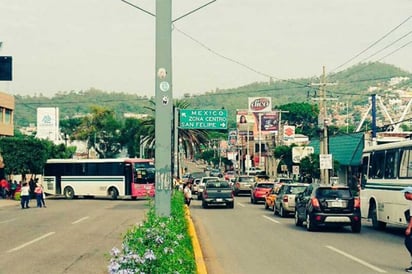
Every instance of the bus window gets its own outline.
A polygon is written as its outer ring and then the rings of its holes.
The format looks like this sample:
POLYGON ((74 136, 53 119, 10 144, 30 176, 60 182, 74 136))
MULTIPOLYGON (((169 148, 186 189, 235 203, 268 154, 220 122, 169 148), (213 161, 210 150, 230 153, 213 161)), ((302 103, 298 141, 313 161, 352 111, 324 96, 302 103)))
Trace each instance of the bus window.
POLYGON ((372 154, 371 162, 370 177, 373 178, 383 178, 383 172, 385 156, 384 152, 380 151, 381 152, 376 152, 372 154))
POLYGON ((147 181, 147 171, 142 169, 140 170, 135 170, 134 175, 134 183, 141 184, 146 183, 147 181))
POLYGON ((396 154, 397 154, 395 150, 394 152, 393 150, 387 152, 385 160, 385 172, 384 177, 387 179, 392 179, 396 178, 397 165, 396 154))
POLYGON ((411 156, 412 150, 408 149, 406 149, 401 152, 400 159, 399 177, 402 178, 408 178, 412 177, 412 158, 411 156))

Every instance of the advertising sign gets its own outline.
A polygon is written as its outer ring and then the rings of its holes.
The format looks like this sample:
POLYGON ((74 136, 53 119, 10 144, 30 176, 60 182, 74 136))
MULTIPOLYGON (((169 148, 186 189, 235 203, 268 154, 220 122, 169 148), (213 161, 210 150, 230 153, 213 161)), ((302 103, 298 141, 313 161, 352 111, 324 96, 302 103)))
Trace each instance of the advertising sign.
POLYGON ((249 97, 248 100, 248 108, 249 112, 268 112, 272 111, 272 108, 271 97, 249 97))

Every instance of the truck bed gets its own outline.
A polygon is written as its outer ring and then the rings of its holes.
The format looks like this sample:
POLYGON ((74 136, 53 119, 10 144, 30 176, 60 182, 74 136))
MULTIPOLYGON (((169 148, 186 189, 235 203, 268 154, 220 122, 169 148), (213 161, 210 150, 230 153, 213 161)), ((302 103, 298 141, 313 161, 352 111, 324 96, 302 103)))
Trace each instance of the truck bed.
POLYGON ((232 189, 226 181, 210 181, 206 183, 205 188, 203 192, 202 199, 202 207, 205 208, 209 207, 209 205, 224 205, 229 208, 234 208, 234 197, 232 189))

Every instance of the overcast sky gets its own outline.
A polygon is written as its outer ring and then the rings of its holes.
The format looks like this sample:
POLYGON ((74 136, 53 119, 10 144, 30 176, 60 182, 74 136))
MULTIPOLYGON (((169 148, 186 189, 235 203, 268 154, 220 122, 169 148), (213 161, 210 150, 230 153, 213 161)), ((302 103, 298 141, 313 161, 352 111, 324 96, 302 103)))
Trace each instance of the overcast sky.
MULTIPOLYGON (((343 70, 361 61, 376 61, 387 55, 382 61, 412 72, 412 34, 407 35, 412 31, 412 0, 219 0, 174 23, 175 27, 172 35, 173 51, 173 97, 180 98, 184 93, 199 94, 219 88, 234 88, 254 82, 268 81, 270 75, 275 79, 302 78, 321 75, 323 65, 327 72, 343 70), (389 33, 387 37, 344 66, 339 67, 389 33), (400 40, 389 47, 396 39, 400 40)), ((0 40, 3 44, 0 55, 13 56, 13 82, 0 82, 0 90, 18 95, 41 94, 52 97, 57 92, 86 90, 93 87, 100 90, 154 96, 155 76, 155 18, 119 0, 0 0, 0 40)), ((174 19, 210 1, 198 0, 172 0, 174 19)), ((133 4, 155 14, 155 0, 129 0, 133 4)))

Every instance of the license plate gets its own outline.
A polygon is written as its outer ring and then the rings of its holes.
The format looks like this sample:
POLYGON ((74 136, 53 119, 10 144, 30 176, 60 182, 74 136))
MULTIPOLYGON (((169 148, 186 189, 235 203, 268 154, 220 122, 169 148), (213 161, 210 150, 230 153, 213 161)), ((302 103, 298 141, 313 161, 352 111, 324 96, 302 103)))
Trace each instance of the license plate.
POLYGON ((218 202, 222 202, 224 200, 220 198, 217 198, 216 201, 218 202))
POLYGON ((331 207, 343 207, 343 203, 340 201, 332 201, 331 203, 331 207))

